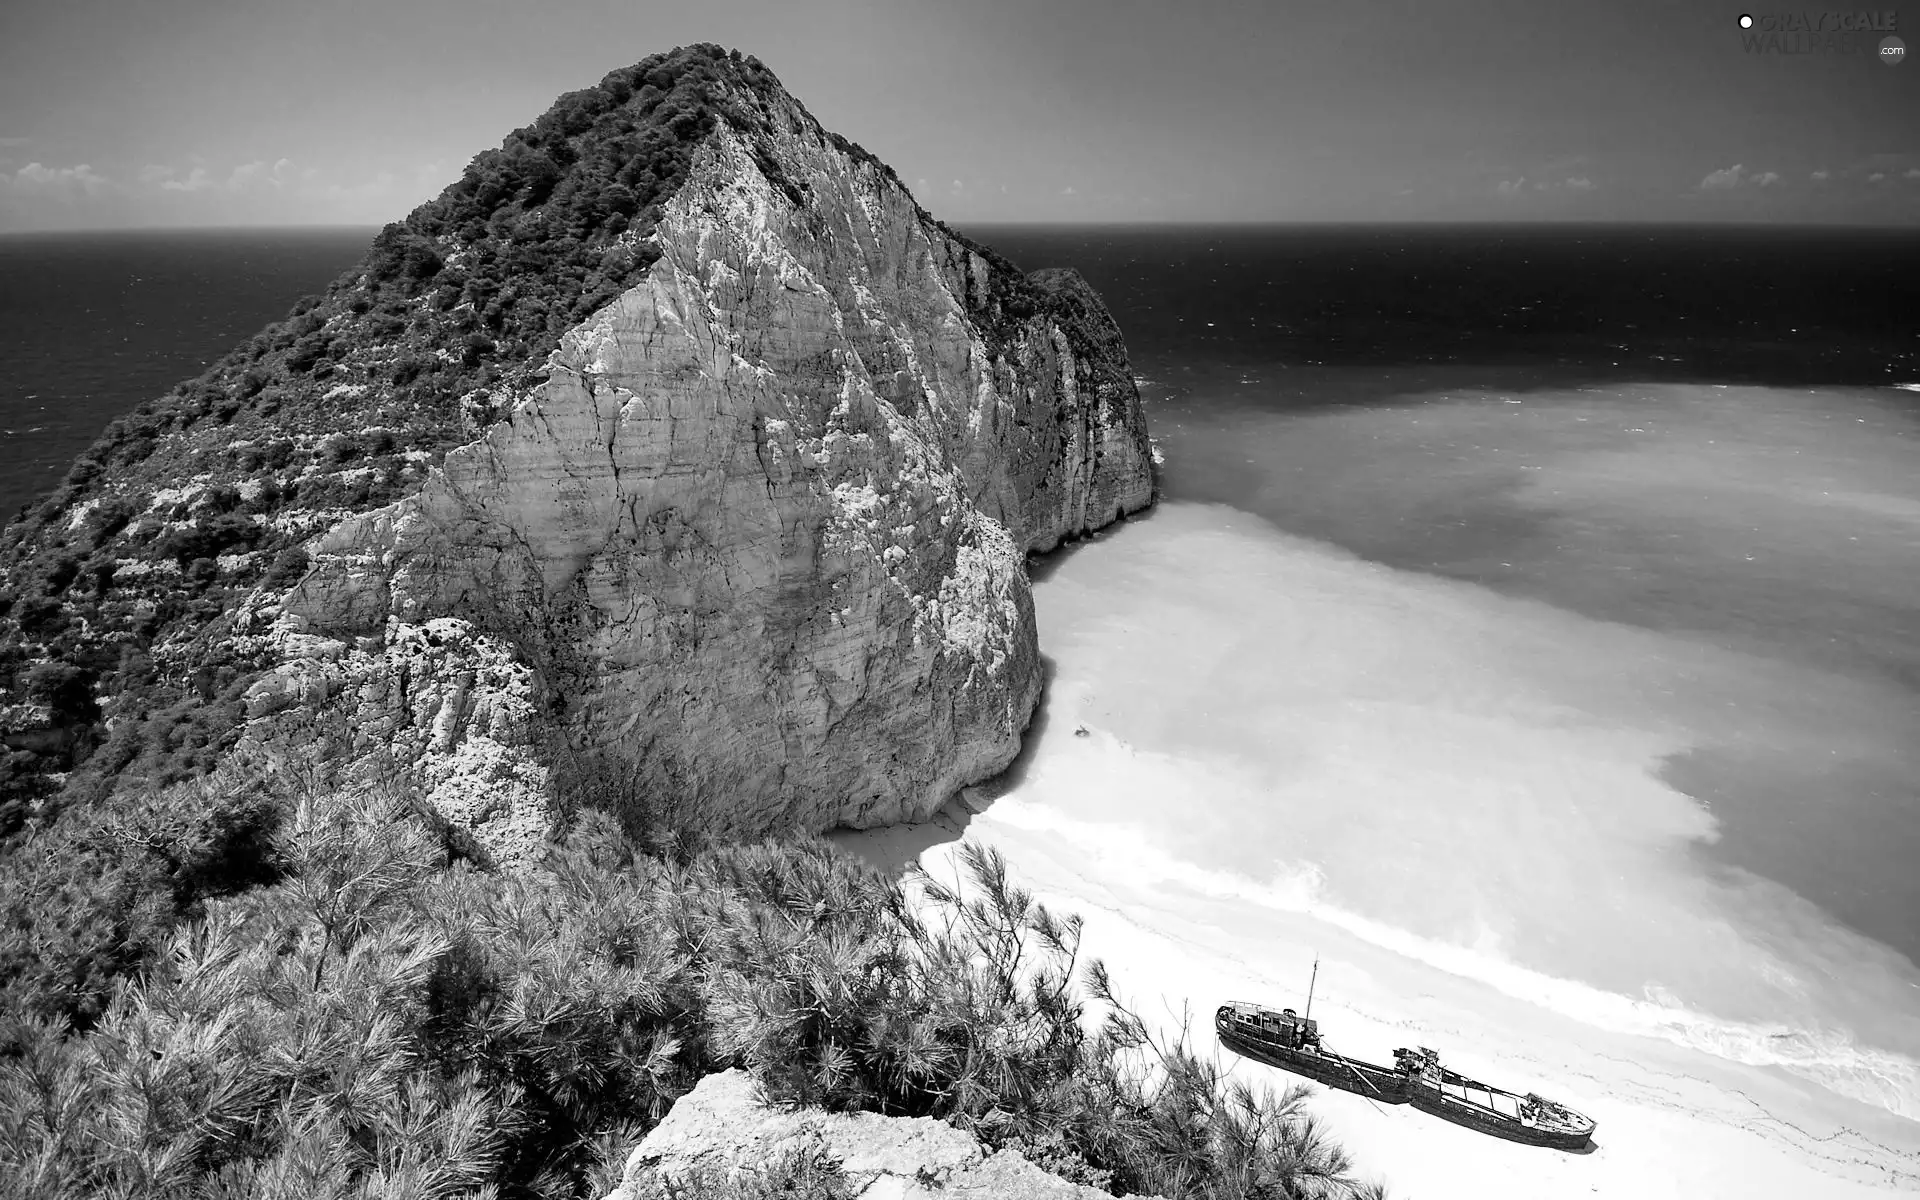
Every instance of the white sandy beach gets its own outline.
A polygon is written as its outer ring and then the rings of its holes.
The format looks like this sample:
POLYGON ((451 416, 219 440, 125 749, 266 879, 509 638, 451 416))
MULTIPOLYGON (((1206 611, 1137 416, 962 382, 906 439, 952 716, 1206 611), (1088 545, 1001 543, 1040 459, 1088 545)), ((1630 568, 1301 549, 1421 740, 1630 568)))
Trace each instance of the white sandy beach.
POLYGON ((1354 1157, 1357 1175, 1385 1180, 1392 1196, 1425 1200, 1519 1200, 1582 1195, 1658 1200, 1882 1197, 1920 1192, 1920 1124, 1798 1081, 1775 1069, 1742 1066, 1653 1038, 1602 1032, 1477 983, 1392 954, 1309 915, 1259 910, 1164 879, 1142 879, 1135 864, 1029 823, 1031 802, 1013 793, 977 817, 957 805, 925 825, 833 836, 842 846, 888 869, 912 857, 945 879, 959 873, 952 853, 961 836, 1000 848, 1013 864, 1016 880, 1049 906, 1085 917, 1084 952, 1107 960, 1119 992, 1142 1014, 1173 1025, 1187 1010, 1196 1046, 1215 1049, 1240 1074, 1283 1087, 1292 1077, 1216 1049, 1210 1026, 1212 1006, 1226 997, 1303 1006, 1309 965, 1318 953, 1322 967, 1313 1010, 1331 1047, 1373 1061, 1390 1061, 1393 1047, 1419 1042, 1441 1049, 1449 1066, 1518 1091, 1537 1090, 1597 1119, 1594 1151, 1576 1155, 1500 1141, 1397 1107, 1322 1088, 1312 1107, 1354 1157))
MULTIPOLYGON (((1303 1008, 1312 961, 1321 960, 1313 1013, 1330 1049, 1385 1063, 1396 1046, 1432 1045, 1456 1071, 1518 1092, 1539 1091, 1598 1120, 1594 1150, 1577 1155, 1500 1141, 1413 1111, 1322 1089, 1313 1108, 1351 1152, 1360 1176, 1383 1179, 1395 1197, 1841 1198, 1920 1193, 1920 1123, 1891 1110, 1912 1104, 1912 1059, 1850 1042, 1824 1014, 1868 994, 1897 1035, 1912 984, 1879 950, 1832 929, 1805 943, 1764 943, 1735 905, 1765 905, 1765 928, 1798 912, 1776 889, 1729 890, 1691 869, 1682 850, 1713 833, 1713 821, 1654 777, 1660 755, 1689 736, 1686 711, 1652 715, 1621 698, 1661 689, 1678 647, 1641 633, 1327 554, 1223 508, 1174 504, 1068 556, 1035 587, 1043 648, 1055 666, 1044 711, 1016 768, 919 826, 833 835, 842 846, 889 870, 911 859, 948 878, 961 836, 1003 850, 1019 883, 1051 906, 1086 918, 1085 953, 1106 959, 1117 987, 1145 1017, 1190 1018, 1195 1046, 1216 1051, 1210 1013, 1227 998, 1303 1008), (1527 969, 1527 954, 1649 983, 1643 998, 1573 982, 1575 971, 1527 969), (1577 906, 1583 926, 1555 942, 1557 914, 1577 906), (1755 1012, 1805 999, 1775 1022, 1738 1011, 1747 995, 1755 1012)), ((1694 656, 1684 684, 1705 694, 1764 685, 1766 665, 1694 656)), ((1292 1077, 1219 1051, 1240 1072, 1283 1087, 1292 1077)))

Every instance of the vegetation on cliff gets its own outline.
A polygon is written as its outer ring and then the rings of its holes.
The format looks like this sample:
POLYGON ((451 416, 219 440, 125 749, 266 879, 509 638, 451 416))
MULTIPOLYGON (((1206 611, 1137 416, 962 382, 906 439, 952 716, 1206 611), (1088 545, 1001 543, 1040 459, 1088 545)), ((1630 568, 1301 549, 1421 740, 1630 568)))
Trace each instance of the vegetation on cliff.
POLYGON ((260 583, 298 577, 300 541, 350 513, 378 507, 413 489, 444 450, 467 441, 504 399, 534 384, 563 332, 645 272, 657 252, 645 239, 719 112, 738 120, 722 86, 777 87, 759 63, 704 45, 654 57, 561 99, 538 120, 478 157, 442 195, 379 233, 363 262, 188 383, 116 421, 48 498, 9 527, 0 546, 8 586, 0 600, 0 683, 39 713, 15 714, 14 725, 41 718, 26 736, 11 736, 0 769, 0 835, 53 797, 63 771, 66 797, 95 801, 112 777, 164 785, 208 770, 240 719, 238 696, 260 667, 222 650, 221 626, 234 598, 260 583))
MULTIPOLYGON (((658 55, 565 98, 497 150, 481 154, 445 193, 379 234, 364 262, 192 381, 116 422, 49 497, 0 533, 0 937, 0 989, 10 1008, 87 1034, 102 1019, 118 986, 152 966, 176 924, 249 887, 276 884, 285 869, 266 841, 270 814, 286 805, 271 777, 213 770, 233 755, 248 690, 268 665, 231 635, 230 616, 253 589, 284 590, 305 573, 309 536, 411 491, 446 448, 472 440, 500 407, 536 383, 561 333, 637 279, 658 252, 648 240, 664 204, 682 185, 697 145, 722 118, 751 138, 778 83, 757 61, 706 45, 658 55)), ((983 324, 1044 309, 1054 292, 991 256, 993 297, 977 313, 983 324)), ((760 165, 791 196, 804 188, 769 159, 760 165)), ((863 150, 822 131, 839 149, 891 176, 863 150)), ((556 755, 555 772, 579 774, 580 765, 556 755)))
POLYGON ((40 969, 8 973, 0 1064, 0 1193, 24 1197, 480 1196, 577 1198, 606 1193, 633 1144, 702 1074, 734 1065, 751 1068, 779 1098, 834 1108, 944 1117, 1079 1183, 1171 1197, 1278 1197, 1356 1194, 1345 1159, 1300 1110, 1301 1088, 1276 1096, 1232 1085, 1184 1044, 1159 1042, 1113 998, 1098 962, 1077 971, 1079 921, 1051 914, 1012 884, 998 855, 969 848, 965 884, 918 879, 924 901, 817 840, 708 848, 671 835, 643 853, 610 814, 585 808, 542 869, 514 876, 466 861, 399 776, 336 779, 320 743, 298 767, 232 760, 194 784, 207 808, 230 810, 239 795, 273 798, 227 823, 243 837, 185 836, 169 805, 149 804, 111 832, 180 864, 153 902, 170 913, 193 875, 214 876, 179 922, 147 915, 158 954, 138 973, 67 960, 87 950, 41 943, 32 916, 50 897, 9 894, 0 954, 40 969), (84 1033, 68 1020, 73 978, 111 985, 84 1033), (1088 1030, 1077 975, 1110 1011, 1103 1029, 1088 1030))
MULTIPOLYGON (((310 535, 413 491, 431 466, 538 381, 561 334, 647 271, 656 251, 646 238, 716 120, 751 134, 774 78, 752 59, 700 45, 657 56, 566 98, 377 240, 361 264, 193 381, 117 422, 50 496, 0 534, 0 1195, 28 1196, 583 1196, 690 1082, 718 1066, 749 1065, 783 1097, 826 1106, 948 1118, 1078 1180, 1164 1195, 1277 1196, 1348 1190, 1343 1159, 1285 1097, 1231 1090, 1183 1045, 1157 1044, 1122 1010, 1098 1033, 1085 1029, 1074 976, 1079 926, 1032 905, 993 856, 975 855, 967 895, 923 880, 932 910, 815 842, 723 848, 659 834, 662 820, 620 797, 579 795, 591 763, 555 761, 572 829, 541 870, 500 874, 422 803, 401 764, 379 778, 339 779, 329 729, 236 752, 246 690, 268 665, 227 635, 240 598, 299 580, 310 535)), ((989 278, 964 290, 990 341, 1036 312, 1057 313, 1084 357, 1117 336, 1071 277, 1027 278, 977 246, 989 278)), ((808 185, 761 166, 791 196, 808 185)), ((1097 969, 1086 976, 1097 1000, 1112 1001, 1097 969)))
MULTIPOLYGON (((119 784, 162 787, 206 772, 232 742, 244 711, 239 697, 264 668, 225 637, 236 600, 258 585, 285 588, 305 569, 300 542, 351 514, 379 507, 413 491, 445 451, 464 442, 540 379, 562 333, 640 279, 659 253, 649 240, 664 204, 683 184, 696 148, 722 118, 753 141, 778 82, 755 58, 699 44, 652 57, 558 100, 542 117, 476 158, 442 194, 381 232, 360 264, 192 380, 114 422, 46 500, 25 510, 0 537, 0 840, 70 804, 93 805, 119 784)), ((1078 307, 978 246, 992 267, 990 294, 974 316, 990 338, 1031 313, 1059 308, 1073 337, 1092 347, 1078 307)), ((823 130, 821 136, 891 178, 893 172, 856 145, 823 130)), ((796 199, 805 187, 767 158, 759 166, 796 199)))

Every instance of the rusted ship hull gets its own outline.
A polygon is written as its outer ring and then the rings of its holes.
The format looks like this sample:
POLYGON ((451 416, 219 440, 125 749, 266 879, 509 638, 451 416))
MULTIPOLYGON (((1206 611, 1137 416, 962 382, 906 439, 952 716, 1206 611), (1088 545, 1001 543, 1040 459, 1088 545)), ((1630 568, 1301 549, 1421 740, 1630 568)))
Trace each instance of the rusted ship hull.
POLYGON ((1326 1051, 1320 1044, 1317 1023, 1288 1009, 1280 1012, 1237 1002, 1220 1006, 1215 1015, 1216 1034, 1222 1045, 1242 1056, 1381 1103, 1405 1104, 1463 1127, 1521 1143, 1575 1151, 1588 1147, 1596 1122, 1538 1095, 1522 1096, 1477 1082, 1442 1068, 1436 1051, 1397 1049, 1393 1069, 1326 1051))
POLYGON ((1409 1102, 1418 1110, 1462 1126, 1508 1140, 1566 1150, 1582 1150, 1590 1143, 1594 1125, 1593 1121, 1568 1112, 1571 1120, 1541 1123, 1526 1116, 1529 1099, 1466 1078, 1445 1070, 1438 1086, 1415 1078, 1408 1090, 1409 1102))
POLYGON ((1329 1087, 1352 1092, 1382 1103, 1400 1104, 1408 1102, 1407 1081, 1402 1074, 1374 1064, 1323 1051, 1296 1049, 1254 1037, 1243 1036, 1230 1029, 1216 1030, 1221 1043, 1240 1055, 1268 1065, 1310 1078, 1329 1087))

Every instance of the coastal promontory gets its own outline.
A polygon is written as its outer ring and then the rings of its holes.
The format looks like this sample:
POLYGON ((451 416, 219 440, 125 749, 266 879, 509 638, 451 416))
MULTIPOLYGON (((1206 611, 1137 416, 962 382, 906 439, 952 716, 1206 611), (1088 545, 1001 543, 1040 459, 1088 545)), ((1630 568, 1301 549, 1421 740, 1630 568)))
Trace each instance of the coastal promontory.
POLYGON ((1119 333, 1094 292, 1072 271, 1023 272, 928 215, 888 167, 819 124, 756 60, 696 46, 652 59, 568 97, 378 239, 366 260, 196 381, 118 422, 53 495, 13 525, 4 544, 9 812, 192 776, 243 740, 275 745, 326 714, 352 731, 351 747, 397 756, 440 813, 500 862, 530 858, 547 840, 562 779, 589 779, 609 804, 730 834, 914 820, 1011 762, 1043 684, 1025 559, 1149 505, 1153 493, 1147 432, 1119 333))

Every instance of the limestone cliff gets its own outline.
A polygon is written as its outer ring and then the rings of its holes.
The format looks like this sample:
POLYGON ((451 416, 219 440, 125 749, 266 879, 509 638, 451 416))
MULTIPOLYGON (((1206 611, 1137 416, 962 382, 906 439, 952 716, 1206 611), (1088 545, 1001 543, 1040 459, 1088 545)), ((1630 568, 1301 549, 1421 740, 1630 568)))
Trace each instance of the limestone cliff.
MULTIPOLYGON (((250 728, 337 701, 366 738, 401 750, 442 808, 500 857, 519 858, 544 836, 555 755, 599 750, 652 805, 696 812, 725 832, 879 824, 925 816, 962 786, 1000 771, 1013 757, 1042 685, 1025 559, 1151 503, 1149 439, 1118 331, 1087 284, 1068 270, 1026 275, 932 219, 882 163, 828 132, 752 61, 701 48, 698 104, 654 121, 688 143, 644 233, 633 226, 591 253, 627 264, 618 289, 564 330, 542 363, 507 365, 459 398, 466 439, 420 460, 389 504, 275 521, 303 536, 305 571, 239 594, 220 636, 257 668, 243 695, 250 728)), ((472 328, 498 287, 435 292, 436 281, 515 255, 493 221, 418 221, 387 237, 402 280, 421 275, 411 328, 472 328)), ((324 368, 370 382, 334 384, 324 397, 344 407, 377 401, 390 355, 341 350, 366 304, 350 301, 315 327, 324 368)), ((588 130, 547 151, 549 163, 597 163, 616 150, 588 130)), ((492 352, 503 338, 475 335, 432 351, 445 361, 492 352)), ((538 230, 541 208, 522 191, 518 221, 538 230)), ((566 196, 569 176, 555 166, 545 193, 566 196)))
POLYGON ((799 1161, 821 1163, 836 1171, 840 1187, 821 1191, 870 1200, 931 1200, 935 1197, 1005 1200, 1110 1200, 1109 1194, 1094 1187, 1070 1183, 1039 1168, 1013 1149, 990 1153, 971 1135, 934 1119, 889 1117, 872 1113, 830 1114, 817 1110, 783 1111, 770 1107, 749 1075, 736 1069, 704 1078, 632 1152, 619 1185, 604 1200, 658 1200, 685 1193, 689 1183, 732 1184, 740 1194, 777 1194, 752 1176, 799 1161))

